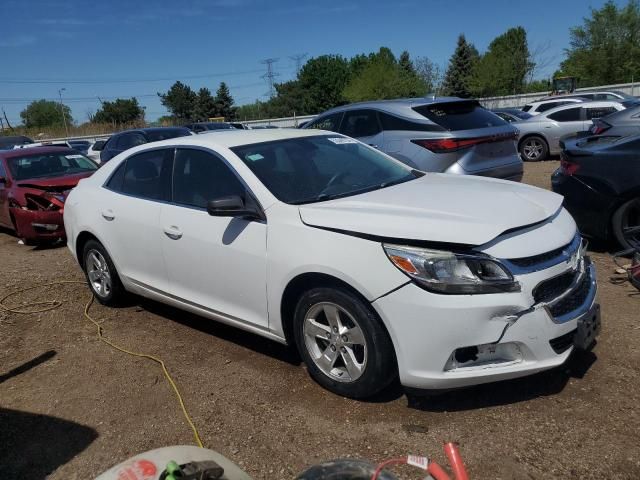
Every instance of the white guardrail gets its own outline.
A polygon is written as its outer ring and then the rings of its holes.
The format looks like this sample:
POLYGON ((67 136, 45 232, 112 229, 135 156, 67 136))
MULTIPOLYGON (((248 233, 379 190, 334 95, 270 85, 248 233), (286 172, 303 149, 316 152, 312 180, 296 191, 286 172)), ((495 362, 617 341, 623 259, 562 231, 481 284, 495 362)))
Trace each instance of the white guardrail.
MULTIPOLYGON (((487 108, 518 108, 547 95, 550 92, 537 92, 507 96, 479 98, 480 103, 487 108)), ((302 123, 311 120, 318 115, 305 115, 288 117, 246 121, 240 122, 250 127, 263 126, 273 126, 283 128, 295 128, 302 123)), ((618 84, 576 89, 575 93, 601 91, 609 91, 613 90, 622 92, 633 96, 640 95, 640 84, 634 83, 626 83, 622 84, 618 84)), ((106 139, 112 134, 101 134, 99 135, 75 136, 49 139, 35 140, 48 143, 71 140, 90 140, 95 141, 101 139, 106 139)))

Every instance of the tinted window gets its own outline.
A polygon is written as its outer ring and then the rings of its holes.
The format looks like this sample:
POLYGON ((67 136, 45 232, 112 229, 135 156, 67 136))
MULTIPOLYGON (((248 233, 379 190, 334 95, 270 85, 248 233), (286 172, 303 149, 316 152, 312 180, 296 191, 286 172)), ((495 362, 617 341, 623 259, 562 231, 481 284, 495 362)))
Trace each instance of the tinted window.
POLYGON ((345 112, 340 131, 344 134, 348 136, 357 138, 375 135, 381 131, 377 116, 377 112, 373 110, 357 110, 345 112))
POLYGON ((577 107, 575 108, 571 108, 559 111, 548 115, 548 118, 560 122, 578 121, 581 120, 580 114, 581 108, 577 107))
POLYGON ((115 148, 121 150, 125 150, 147 143, 146 139, 142 134, 138 133, 128 133, 124 134, 117 138, 115 148))
POLYGON ((189 129, 183 128, 167 128, 160 130, 155 130, 147 131, 146 134, 149 142, 154 142, 178 137, 187 136, 191 135, 189 129))
POLYGON ((587 120, 591 120, 595 118, 600 118, 617 111, 614 107, 601 107, 599 108, 586 108, 586 116, 587 120))
POLYGON ((268 189, 281 201, 294 204, 309 203, 352 195, 381 188, 413 179, 420 174, 415 174, 407 167, 392 160, 382 153, 367 147, 352 139, 343 137, 319 136, 315 137, 298 138, 240 146, 231 149, 253 172, 268 189))
POLYGON ((412 108, 417 112, 424 116, 435 123, 451 131, 483 128, 497 126, 503 126, 508 123, 496 115, 480 106, 476 101, 458 101, 458 102, 430 104, 412 108))
POLYGON ((522 109, 522 111, 527 112, 532 109, 532 105, 525 105, 522 109))
POLYGON ((564 105, 569 103, 573 103, 574 102, 562 101, 558 101, 556 102, 551 102, 542 104, 538 106, 537 111, 540 112, 544 112, 553 108, 564 105))
POLYGON ((342 112, 338 112, 333 114, 322 117, 309 123, 309 125, 305 128, 310 128, 317 129, 333 131, 337 132, 340 126, 340 122, 343 114, 342 112))
POLYGON ((393 130, 398 131, 433 131, 444 130, 443 128, 432 124, 423 124, 404 119, 382 112, 378 112, 379 119, 383 130, 389 131, 393 130))
POLYGON ((173 175, 173 202, 180 204, 205 208, 208 201, 225 196, 234 195, 245 196, 245 188, 225 162, 213 154, 201 150, 191 149, 177 149, 173 175))
POLYGON ((18 157, 8 159, 8 167, 14 180, 19 180, 35 178, 55 177, 95 171, 97 168, 96 164, 82 155, 72 150, 66 152, 58 153, 48 153, 18 157))
POLYGON ((169 200, 170 194, 171 170, 173 149, 162 149, 142 153, 129 157, 126 162, 121 192, 143 198, 158 200, 169 200))
POLYGON ((517 120, 510 115, 504 112, 493 112, 497 115, 504 120, 511 123, 511 122, 515 122, 513 121, 517 120))
POLYGON ((105 186, 110 189, 117 192, 121 192, 123 183, 125 170, 126 166, 126 162, 122 162, 117 168, 105 186))

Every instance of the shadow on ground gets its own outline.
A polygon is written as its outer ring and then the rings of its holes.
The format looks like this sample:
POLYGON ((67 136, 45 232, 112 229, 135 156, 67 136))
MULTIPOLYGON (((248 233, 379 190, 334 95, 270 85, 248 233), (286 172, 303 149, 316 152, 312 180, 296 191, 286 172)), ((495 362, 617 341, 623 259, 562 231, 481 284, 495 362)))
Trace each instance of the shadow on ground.
POLYGON ((65 420, 49 416, 8 409, 0 408, 0 423, 3 437, 0 443, 0 463, 4 477, 14 479, 43 480, 59 467, 65 464, 89 446, 98 436, 97 432, 89 427, 65 420))
POLYGON ((593 352, 575 351, 566 363, 558 368, 523 378, 475 386, 463 389, 450 390, 442 393, 421 391, 411 391, 407 392, 408 407, 422 411, 441 412, 446 411, 451 412, 471 410, 517 403, 530 400, 539 397, 551 396, 561 392, 571 378, 581 379, 598 358, 593 352))

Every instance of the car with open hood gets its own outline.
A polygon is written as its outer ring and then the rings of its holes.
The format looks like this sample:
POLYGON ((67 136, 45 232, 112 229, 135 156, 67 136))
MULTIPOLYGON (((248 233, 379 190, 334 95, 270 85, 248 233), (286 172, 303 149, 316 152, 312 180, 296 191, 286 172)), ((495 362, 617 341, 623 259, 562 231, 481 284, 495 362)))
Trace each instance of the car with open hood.
POLYGON ((18 237, 27 243, 36 243, 53 241, 64 237, 63 214, 65 200, 69 192, 75 187, 79 180, 88 177, 98 169, 96 164, 75 150, 63 147, 33 147, 22 149, 0 151, 0 225, 15 231, 18 237))
POLYGON ((406 387, 432 389, 458 387, 523 376, 563 364, 575 348, 590 348, 599 328, 595 273, 573 219, 563 207, 561 195, 506 180, 420 172, 359 141, 330 131, 278 129, 223 132, 179 138, 137 147, 119 155, 71 192, 64 213, 69 248, 79 264, 96 299, 106 305, 117 303, 128 291, 297 347, 313 379, 337 394, 358 398, 374 395, 398 377, 406 387))

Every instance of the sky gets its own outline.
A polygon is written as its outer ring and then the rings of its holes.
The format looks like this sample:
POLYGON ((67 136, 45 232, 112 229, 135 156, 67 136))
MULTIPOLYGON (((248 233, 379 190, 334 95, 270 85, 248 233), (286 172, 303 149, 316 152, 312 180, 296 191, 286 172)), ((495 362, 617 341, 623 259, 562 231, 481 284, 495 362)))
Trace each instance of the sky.
POLYGON ((530 50, 537 51, 542 68, 536 70, 536 78, 548 78, 561 62, 569 40, 569 28, 581 24, 592 8, 600 8, 605 0, 536 0, 534 8, 530 1, 518 0, 226 0, 127 0, 90 1, 82 0, 0 0, 0 59, 0 105, 12 123, 20 123, 20 113, 32 99, 61 99, 71 107, 75 123, 86 122, 88 113, 99 109, 100 101, 136 96, 145 109, 147 120, 153 120, 167 113, 156 94, 167 90, 178 79, 196 89, 205 86, 214 93, 222 80, 228 84, 238 105, 267 99, 266 66, 260 62, 271 57, 279 60, 273 64, 277 82, 295 78, 296 64, 292 57, 305 53, 308 58, 325 54, 339 54, 347 57, 388 47, 398 56, 405 48, 414 57, 428 57, 444 69, 455 47, 457 36, 462 32, 482 53, 494 37, 516 25, 527 29, 530 50))

